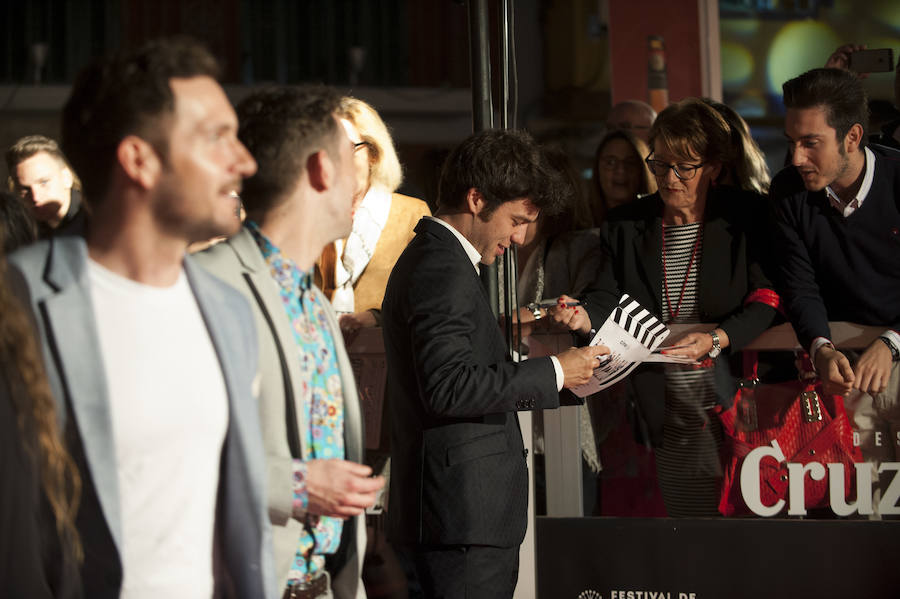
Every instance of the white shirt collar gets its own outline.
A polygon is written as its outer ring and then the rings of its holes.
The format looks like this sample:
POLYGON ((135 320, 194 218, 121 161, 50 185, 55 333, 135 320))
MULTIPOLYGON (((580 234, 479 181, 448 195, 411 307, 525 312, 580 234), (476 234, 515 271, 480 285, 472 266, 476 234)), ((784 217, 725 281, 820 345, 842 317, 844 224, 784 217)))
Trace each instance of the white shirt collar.
POLYGON ((867 147, 865 147, 865 172, 862 184, 855 197, 846 203, 843 202, 831 188, 830 186, 826 187, 826 194, 832 205, 846 217, 862 205, 871 188, 874 176, 875 164, 875 154, 867 147))
POLYGON ((482 258, 480 252, 472 245, 470 241, 463 236, 457 229, 442 219, 431 216, 426 216, 425 218, 438 223, 447 228, 459 241, 471 261, 476 272, 480 274, 480 269, 479 264, 482 258))

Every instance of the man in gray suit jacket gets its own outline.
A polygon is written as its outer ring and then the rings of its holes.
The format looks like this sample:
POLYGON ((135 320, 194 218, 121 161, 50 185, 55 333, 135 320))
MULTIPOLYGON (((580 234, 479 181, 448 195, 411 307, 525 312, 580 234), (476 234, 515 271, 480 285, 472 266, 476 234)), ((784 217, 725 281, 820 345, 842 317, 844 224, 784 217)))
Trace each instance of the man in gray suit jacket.
POLYGON ((242 295, 193 264, 184 254, 189 243, 237 231, 241 180, 256 171, 256 163, 237 138, 237 118, 216 78, 216 62, 205 50, 186 40, 154 43, 94 64, 79 75, 63 114, 63 145, 82 181, 93 212, 85 237, 60 237, 25 248, 10 258, 10 281, 31 309, 41 337, 48 378, 65 424, 65 439, 85 482, 76 524, 85 555, 81 573, 85 597, 274 597, 275 591, 270 528, 265 510, 264 453, 253 390, 257 359, 256 336, 249 307, 242 295))
POLYGON ((362 458, 362 423, 354 378, 334 312, 324 295, 312 282, 311 269, 325 245, 350 234, 355 145, 336 118, 339 96, 327 87, 298 88, 275 88, 255 93, 239 104, 240 138, 259 162, 259 172, 247 181, 242 195, 248 222, 238 234, 195 257, 206 268, 241 291, 250 302, 259 332, 261 385, 260 407, 267 457, 269 512, 274 531, 277 578, 285 597, 366 597, 360 576, 366 540, 362 512, 373 503, 384 480, 370 477, 372 469, 359 463, 362 458))

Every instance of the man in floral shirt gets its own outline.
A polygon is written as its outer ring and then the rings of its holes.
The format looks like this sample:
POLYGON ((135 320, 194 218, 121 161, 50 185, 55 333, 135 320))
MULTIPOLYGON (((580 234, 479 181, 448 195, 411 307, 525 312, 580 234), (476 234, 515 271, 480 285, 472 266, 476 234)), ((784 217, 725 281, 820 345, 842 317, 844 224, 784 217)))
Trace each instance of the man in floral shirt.
POLYGON ((239 137, 259 162, 258 175, 246 181, 242 197, 248 218, 239 234, 197 256, 205 267, 243 292, 252 302, 260 338, 260 409, 268 460, 269 510, 274 530, 276 569, 286 597, 364 597, 360 574, 366 536, 361 516, 385 482, 362 464, 362 423, 354 378, 332 306, 312 282, 311 271, 324 246, 349 234, 354 183, 353 155, 355 148, 344 125, 335 115, 340 95, 326 87, 284 87, 257 92, 238 105, 239 137))

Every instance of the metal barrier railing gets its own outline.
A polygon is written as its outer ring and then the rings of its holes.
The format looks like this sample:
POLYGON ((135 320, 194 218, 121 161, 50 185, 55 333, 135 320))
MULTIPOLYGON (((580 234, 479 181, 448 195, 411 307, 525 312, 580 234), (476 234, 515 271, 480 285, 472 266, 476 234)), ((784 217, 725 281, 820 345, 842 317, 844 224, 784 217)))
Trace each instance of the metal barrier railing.
MULTIPOLYGON (((574 517, 583 516, 580 432, 580 411, 576 405, 544 412, 544 437, 547 516, 574 517)), ((865 326, 847 322, 830 322, 833 343, 840 349, 862 349, 868 346, 876 337, 884 332, 885 327, 865 326)), ((793 350, 800 347, 791 325, 786 323, 769 329, 748 345, 746 349, 765 351, 793 350)), ((567 334, 536 336, 553 354, 571 345, 571 337, 567 334)), ((670 325, 670 339, 676 339, 681 335, 689 332, 713 330, 717 325, 704 323, 670 325)))
MULTIPOLYGON (((544 438, 547 512, 548 516, 574 517, 583 515, 580 446, 580 411, 576 406, 544 411, 544 438)), ((865 326, 847 322, 830 322, 833 343, 840 349, 861 349, 866 347, 880 334, 884 331, 884 327, 865 326)), ((798 348, 799 344, 790 324, 785 323, 768 329, 746 348, 767 351, 790 350, 798 348)), ((381 329, 360 329, 347 348, 352 355, 363 357, 383 355, 384 351, 381 329)), ((571 335, 565 333, 535 335, 536 339, 551 353, 557 353, 572 345, 571 335)), ((706 323, 671 325, 670 340, 688 332, 712 330, 716 325, 706 323)), ((364 397, 373 393, 362 393, 364 397)), ((381 393, 373 394, 380 397, 381 393)))

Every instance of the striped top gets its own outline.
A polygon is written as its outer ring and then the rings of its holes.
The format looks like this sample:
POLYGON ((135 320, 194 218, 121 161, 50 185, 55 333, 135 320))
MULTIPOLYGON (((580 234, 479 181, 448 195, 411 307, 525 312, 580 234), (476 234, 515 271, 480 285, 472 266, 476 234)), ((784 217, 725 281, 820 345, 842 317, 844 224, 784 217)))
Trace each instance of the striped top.
MULTIPOLYGON (((709 418, 708 409, 716 404, 713 372, 711 368, 698 368, 688 365, 667 364, 665 369, 666 387, 663 445, 656 452, 659 483, 669 517, 716 517, 720 484, 719 449, 722 440, 720 427, 717 420, 709 418)), ((664 236, 662 302, 665 322, 699 322, 698 294, 700 265, 703 252, 702 223, 664 226, 664 236)))
POLYGON ((662 315, 665 322, 697 322, 698 311, 697 298, 699 265, 703 249, 701 230, 701 223, 691 223, 689 224, 663 226, 664 236, 664 248, 662 256, 664 279, 662 293, 664 314, 662 315))

